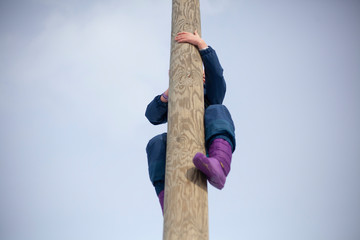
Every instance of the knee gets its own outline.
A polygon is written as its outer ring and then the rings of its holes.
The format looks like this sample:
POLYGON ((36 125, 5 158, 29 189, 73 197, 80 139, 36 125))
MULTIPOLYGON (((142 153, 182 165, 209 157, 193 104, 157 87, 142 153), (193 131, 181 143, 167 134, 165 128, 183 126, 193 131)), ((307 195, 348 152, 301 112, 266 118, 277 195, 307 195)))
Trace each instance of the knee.
POLYGON ((205 111, 205 115, 230 115, 229 111, 225 105, 219 104, 213 104, 215 105, 210 105, 205 111))
POLYGON ((224 121, 229 123, 234 129, 234 124, 230 113, 226 106, 221 104, 217 104, 215 105, 210 105, 205 111, 205 125, 210 125, 218 121, 224 121))
POLYGON ((156 136, 149 140, 149 141, 146 147, 146 151, 148 155, 155 151, 156 150, 158 151, 164 148, 166 149, 167 134, 165 133, 157 135, 156 136))

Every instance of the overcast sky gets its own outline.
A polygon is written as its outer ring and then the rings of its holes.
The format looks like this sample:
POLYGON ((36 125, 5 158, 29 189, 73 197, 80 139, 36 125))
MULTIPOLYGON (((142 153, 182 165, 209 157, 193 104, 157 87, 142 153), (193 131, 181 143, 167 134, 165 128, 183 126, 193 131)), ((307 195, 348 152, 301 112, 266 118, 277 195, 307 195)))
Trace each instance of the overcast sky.
MULTIPOLYGON (((167 89, 170 53, 171 1, 71 0, 0 0, 0 240, 161 239, 163 219, 157 197, 148 177, 145 147, 150 138, 166 130, 166 125, 152 126, 144 116, 146 105, 158 94, 167 89)), ((273 0, 201 0, 202 36, 218 53, 227 83, 227 93, 224 103, 230 110, 236 126, 237 148, 233 156, 233 164, 225 187, 221 192, 209 186, 209 223, 210 239, 245 240, 360 240, 360 2, 356 0, 273 0)))

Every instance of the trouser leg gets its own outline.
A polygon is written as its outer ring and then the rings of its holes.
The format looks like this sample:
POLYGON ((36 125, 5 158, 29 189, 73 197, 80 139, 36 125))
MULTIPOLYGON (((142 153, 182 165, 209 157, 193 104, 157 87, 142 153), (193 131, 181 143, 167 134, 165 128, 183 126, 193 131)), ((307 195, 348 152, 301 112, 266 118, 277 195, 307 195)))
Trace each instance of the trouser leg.
POLYGON ((148 144, 146 148, 147 155, 148 161, 148 166, 149 176, 157 194, 158 195, 164 190, 165 178, 166 153, 166 146, 167 134, 163 133, 156 136, 151 139, 148 144))

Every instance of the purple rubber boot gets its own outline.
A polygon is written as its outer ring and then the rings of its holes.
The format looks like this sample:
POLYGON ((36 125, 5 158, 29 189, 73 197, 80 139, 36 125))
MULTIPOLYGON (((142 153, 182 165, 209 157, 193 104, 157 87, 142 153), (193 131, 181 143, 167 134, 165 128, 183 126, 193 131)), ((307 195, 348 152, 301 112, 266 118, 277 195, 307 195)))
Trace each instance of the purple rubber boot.
POLYGON ((164 213, 164 190, 160 192, 158 196, 162 211, 163 215, 164 213))
POLYGON ((194 156, 193 161, 197 169, 198 169, 206 175, 208 180, 210 184, 217 188, 221 190, 224 186, 227 176, 230 171, 231 160, 232 156, 232 148, 230 144, 225 140, 220 138, 216 138, 211 144, 208 151, 209 157, 206 157, 203 153, 198 153, 194 156))

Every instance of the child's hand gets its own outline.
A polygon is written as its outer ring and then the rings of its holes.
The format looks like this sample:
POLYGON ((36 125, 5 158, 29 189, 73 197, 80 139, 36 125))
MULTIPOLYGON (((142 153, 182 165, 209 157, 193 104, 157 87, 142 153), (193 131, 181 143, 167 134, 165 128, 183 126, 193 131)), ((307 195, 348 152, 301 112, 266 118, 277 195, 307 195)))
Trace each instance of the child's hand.
POLYGON ((204 40, 200 37, 196 30, 195 30, 194 34, 189 32, 179 32, 175 38, 176 41, 180 43, 189 43, 195 46, 200 50, 208 47, 204 40))
POLYGON ((169 89, 168 89, 161 95, 160 100, 163 102, 168 102, 168 96, 169 94, 168 93, 169 89), (165 98, 164 96, 165 94, 165 98))

